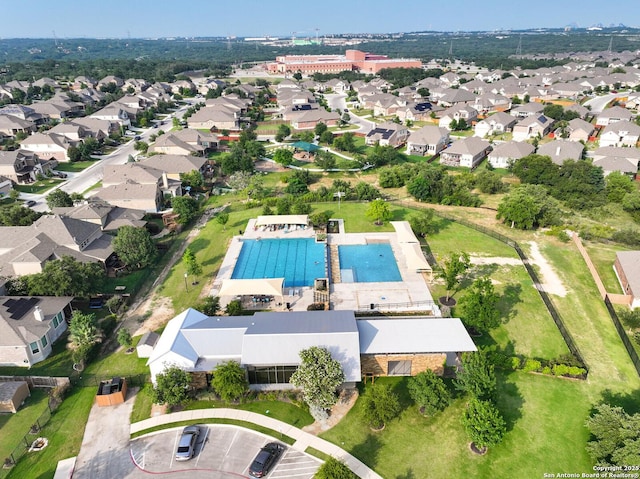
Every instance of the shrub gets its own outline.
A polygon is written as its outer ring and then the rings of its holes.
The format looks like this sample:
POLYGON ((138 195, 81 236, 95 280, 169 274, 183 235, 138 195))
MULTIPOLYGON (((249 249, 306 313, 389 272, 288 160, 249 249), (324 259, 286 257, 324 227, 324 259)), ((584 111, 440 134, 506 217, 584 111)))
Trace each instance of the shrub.
POLYGON ((522 366, 522 362, 520 358, 518 357, 511 357, 511 369, 513 370, 517 370, 521 368, 522 366))
POLYGON ((553 372, 549 366, 544 366, 542 370, 542 374, 549 375, 553 372))
POLYGON ((523 367, 523 371, 527 372, 538 371, 540 370, 542 366, 540 361, 532 359, 526 359, 523 367))

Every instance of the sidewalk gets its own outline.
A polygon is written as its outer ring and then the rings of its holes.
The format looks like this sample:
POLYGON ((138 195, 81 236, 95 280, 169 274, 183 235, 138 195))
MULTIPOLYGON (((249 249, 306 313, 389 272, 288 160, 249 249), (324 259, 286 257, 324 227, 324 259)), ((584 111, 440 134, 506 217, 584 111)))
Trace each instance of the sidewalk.
POLYGON ((181 421, 210 419, 211 418, 239 420, 256 424, 271 429, 294 439, 293 448, 302 452, 311 447, 345 462, 350 469, 362 479, 383 479, 376 473, 359 460, 334 444, 299 429, 284 422, 256 413, 236 409, 214 408, 179 412, 155 417, 132 424, 129 432, 133 434, 154 427, 181 421))

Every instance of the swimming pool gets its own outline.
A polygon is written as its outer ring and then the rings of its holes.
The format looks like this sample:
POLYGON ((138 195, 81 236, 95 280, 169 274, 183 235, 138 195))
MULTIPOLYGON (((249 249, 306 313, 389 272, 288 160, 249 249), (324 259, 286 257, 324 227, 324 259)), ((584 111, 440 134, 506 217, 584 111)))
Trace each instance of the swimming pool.
POLYGON ((373 243, 365 245, 342 245, 338 247, 341 276, 342 282, 384 282, 403 281, 397 265, 396 260, 391 247, 389 243, 373 243))
POLYGON ((313 286, 314 278, 325 278, 325 255, 326 245, 322 243, 316 243, 314 239, 279 239, 243 240, 242 248, 232 274, 232 279, 285 278, 284 287, 290 287, 313 286))

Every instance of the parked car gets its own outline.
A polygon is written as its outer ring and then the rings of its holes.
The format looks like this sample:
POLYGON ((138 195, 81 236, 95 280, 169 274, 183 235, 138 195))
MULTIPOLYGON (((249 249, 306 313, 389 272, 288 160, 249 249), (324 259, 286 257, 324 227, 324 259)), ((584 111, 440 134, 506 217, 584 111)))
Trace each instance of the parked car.
POLYGON ((32 207, 36 205, 36 201, 32 200, 28 200, 25 202, 25 206, 30 207, 32 207))
POLYGON ((261 478, 267 475, 269 471, 277 461, 284 451, 285 447, 279 443, 272 442, 265 445, 256 456, 249 469, 249 474, 254 477, 261 478))
POLYGON ((195 449, 200 432, 200 426, 188 426, 184 428, 176 449, 175 458, 176 461, 185 461, 191 459, 195 453, 195 449))
POLYGON ((138 135, 136 135, 134 138, 134 140, 138 141, 142 138, 138 135))
POLYGON ((57 177, 60 178, 67 178, 68 176, 66 173, 57 171, 51 171, 52 175, 57 177))
POLYGON ((103 299, 101 298, 90 298, 89 307, 91 309, 101 309, 103 306, 103 299))

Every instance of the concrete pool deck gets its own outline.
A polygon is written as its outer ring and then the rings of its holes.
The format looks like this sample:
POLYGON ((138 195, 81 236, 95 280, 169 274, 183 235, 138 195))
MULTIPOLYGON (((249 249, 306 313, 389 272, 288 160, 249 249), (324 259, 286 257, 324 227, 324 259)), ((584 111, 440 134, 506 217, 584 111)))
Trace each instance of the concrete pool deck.
MULTIPOLYGON (((330 284, 330 293, 331 309, 361 311, 373 309, 378 310, 403 312, 414 311, 423 311, 431 315, 439 316, 440 312, 433 300, 425 274, 409 269, 406 258, 400 245, 396 232, 344 233, 344 223, 339 219, 339 233, 326 235, 328 247, 343 245, 364 245, 370 243, 389 242, 403 281, 387 282, 355 283, 340 282, 330 284)), ((272 231, 255 228, 255 219, 251 219, 242 235, 233 237, 212 288, 211 294, 215 295, 225 279, 230 279, 242 248, 242 240, 247 239, 274 239, 315 238, 316 232, 310 227, 289 230, 279 229, 272 231)), ((273 310, 285 310, 287 302, 293 311, 304 311, 314 300, 313 287, 301 287, 291 288, 285 287, 283 302, 279 307, 275 302, 268 307, 273 310)), ((220 307, 224 308, 234 297, 221 298, 220 307)))

